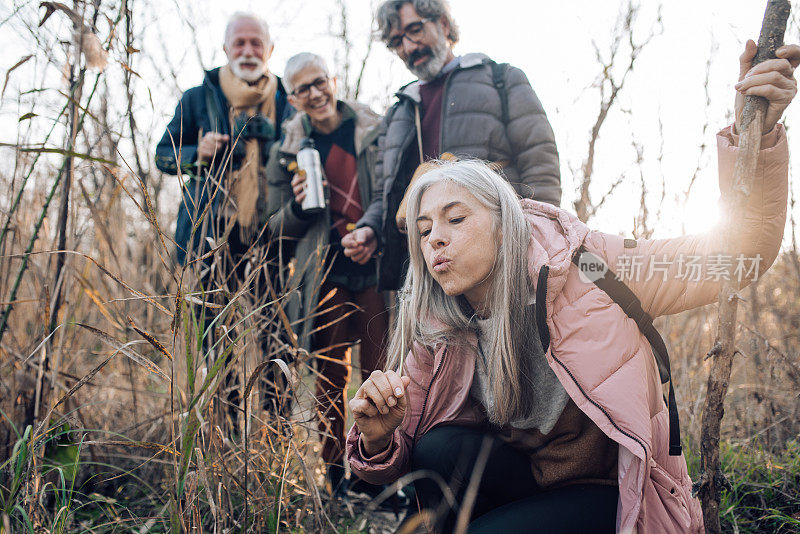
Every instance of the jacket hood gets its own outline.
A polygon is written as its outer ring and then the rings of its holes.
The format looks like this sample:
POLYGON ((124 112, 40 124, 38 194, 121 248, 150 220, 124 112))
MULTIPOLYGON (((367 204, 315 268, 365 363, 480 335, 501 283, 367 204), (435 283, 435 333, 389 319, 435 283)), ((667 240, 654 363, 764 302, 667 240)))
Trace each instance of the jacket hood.
MULTIPOLYGON (((350 117, 355 117, 355 147, 358 156, 374 139, 377 133, 377 128, 382 118, 368 106, 357 102, 339 100, 336 104, 341 106, 344 120, 350 117)), ((280 147, 280 151, 291 154, 295 154, 299 151, 302 140, 311 134, 311 126, 307 114, 303 112, 297 112, 283 124, 284 137, 280 147)))
POLYGON ((535 289, 538 282, 539 271, 544 265, 549 268, 546 298, 548 314, 552 308, 551 304, 562 290, 567 280, 567 275, 572 264, 572 258, 583 243, 589 231, 588 227, 575 216, 564 210, 549 204, 522 198, 521 203, 525 216, 529 223, 531 231, 531 237, 528 249, 528 270, 530 279, 535 289))
MULTIPOLYGON (((458 65, 452 72, 471 68, 491 62, 491 58, 485 54, 481 53, 470 53, 462 56, 458 65)), ((399 89, 394 95, 398 97, 405 97, 411 99, 418 104, 421 100, 419 91, 420 81, 416 80, 399 89)))

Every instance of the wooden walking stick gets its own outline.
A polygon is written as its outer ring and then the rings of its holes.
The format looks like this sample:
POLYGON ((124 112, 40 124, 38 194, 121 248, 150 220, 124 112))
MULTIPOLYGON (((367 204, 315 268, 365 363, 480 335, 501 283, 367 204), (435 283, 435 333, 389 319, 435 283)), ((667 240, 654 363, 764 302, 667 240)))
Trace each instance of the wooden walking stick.
MULTIPOLYGON (((722 488, 729 485, 720 469, 719 449, 720 425, 724 410, 724 401, 729 385, 733 357, 735 352, 736 315, 739 296, 739 281, 733 278, 732 265, 722 285, 719 298, 718 327, 715 343, 707 355, 714 358, 707 385, 707 393, 702 417, 701 454, 702 475, 696 486, 701 498, 706 532, 716 534, 721 532, 719 509, 722 488)), ((755 96, 747 96, 739 127, 739 148, 735 166, 733 184, 726 207, 727 222, 724 240, 725 251, 734 252, 735 230, 730 223, 741 213, 749 196, 754 177, 760 148, 763 123, 768 104, 766 98, 755 96)), ((753 66, 765 60, 775 58, 775 50, 782 45, 790 8, 789 0, 768 0, 753 66)))

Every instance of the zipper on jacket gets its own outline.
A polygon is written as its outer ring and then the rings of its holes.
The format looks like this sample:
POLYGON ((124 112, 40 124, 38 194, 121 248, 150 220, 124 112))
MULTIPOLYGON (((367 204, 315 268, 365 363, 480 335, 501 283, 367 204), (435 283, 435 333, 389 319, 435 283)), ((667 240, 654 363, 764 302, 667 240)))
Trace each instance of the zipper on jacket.
MULTIPOLYGON (((551 357, 567 372, 567 373, 583 395, 591 404, 597 408, 604 414, 615 429, 627 437, 638 443, 643 448, 646 463, 648 455, 647 450, 644 444, 639 438, 619 427, 605 408, 591 398, 588 395, 567 366, 553 354, 551 346, 551 357)), ((547 275, 540 277, 537 286, 537 305, 540 294, 542 297, 542 307, 545 311, 545 317, 546 313, 547 275)), ((549 332, 547 332, 548 339, 549 341, 549 332)), ((547 347, 543 347, 546 352, 547 347)), ((547 268, 544 265, 542 269, 547 268)), ((548 346, 551 344, 548 341, 548 346)), ((542 334, 540 331, 540 338, 542 334)), ((540 269, 540 275, 542 272, 540 269)))
POLYGON ((412 441, 411 455, 413 456, 413 451, 416 444, 418 432, 420 428, 423 419, 430 393, 433 383, 438 375, 443 363, 444 358, 446 354, 447 349, 445 348, 442 354, 442 357, 432 377, 427 390, 424 400, 419 420, 415 429, 412 441))
POLYGON ((640 439, 618 426, 608 412, 598 403, 589 397, 585 391, 575 378, 571 371, 566 365, 553 355, 551 350, 551 355, 556 362, 565 370, 587 400, 604 414, 615 429, 624 435, 638 443, 643 449, 645 456, 645 461, 647 461, 647 449, 640 439))
POLYGON ((487 65, 483 62, 478 65, 474 65, 469 67, 463 68, 460 64, 454 69, 446 74, 447 78, 443 90, 443 96, 444 94, 440 118, 439 149, 440 155, 446 151, 443 142, 444 128, 443 128, 446 109, 448 107, 447 96, 452 77, 459 71, 471 69, 477 67, 487 65))
MULTIPOLYGON (((399 157, 397 158, 393 168, 391 176, 394 177, 389 187, 386 187, 386 180, 382 177, 378 178, 384 181, 384 187, 382 193, 383 201, 388 203, 388 198, 396 181, 404 160, 403 156, 408 149, 416 134, 417 134, 415 125, 411 130, 411 132, 401 144, 402 150, 399 151, 399 157)), ((412 98, 401 93, 397 93, 398 99, 408 99, 411 103, 412 107, 417 105, 412 98)), ((382 217, 382 225, 385 226, 388 219, 387 213, 384 213, 382 217)), ((384 176, 388 177, 385 170, 384 168, 384 176)), ((394 121, 394 114, 398 111, 394 111, 392 118, 394 121)), ((382 135, 388 135, 388 131, 382 135)))

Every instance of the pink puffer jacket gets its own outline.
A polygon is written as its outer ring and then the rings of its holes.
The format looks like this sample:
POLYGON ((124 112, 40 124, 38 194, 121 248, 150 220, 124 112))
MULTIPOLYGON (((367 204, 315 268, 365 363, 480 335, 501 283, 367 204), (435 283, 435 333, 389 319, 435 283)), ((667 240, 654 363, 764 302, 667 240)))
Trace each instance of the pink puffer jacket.
MULTIPOLYGON (((541 267, 548 266, 546 305, 551 342, 546 358, 573 401, 619 446, 618 470, 619 492, 617 530, 621 532, 658 533, 703 532, 700 503, 691 497, 691 484, 684 456, 668 456, 669 419, 652 350, 635 323, 601 289, 583 280, 571 259, 580 246, 603 259, 638 296, 645 311, 653 317, 675 313, 716 301, 720 284, 718 277, 688 281, 677 276, 687 266, 685 259, 694 256, 708 257, 721 251, 719 231, 673 239, 635 241, 590 230, 570 213, 544 203, 522 200, 532 230, 529 254, 529 276, 535 285, 541 267), (629 261, 621 258, 638 258, 644 266, 641 278, 627 279, 619 271, 629 272, 629 261), (648 279, 646 269, 651 259, 658 260, 659 272, 648 279)), ((441 347, 434 353, 416 345, 407 359, 406 373, 413 379, 408 389, 409 409, 388 450, 366 460, 360 452, 358 427, 354 426, 348 434, 347 454, 352 470, 367 482, 384 483, 396 480, 409 470, 411 447, 427 430, 442 423, 479 424, 483 416, 469 394, 475 363, 475 352, 465 347, 441 347)), ((738 230, 738 249, 747 259, 760 254, 759 276, 770 266, 778 254, 785 224, 788 181, 788 150, 785 134, 780 124, 772 134, 764 137, 758 167, 758 174, 746 210, 735 223, 738 230)), ((721 191, 729 191, 737 148, 729 128, 717 134, 721 191)))

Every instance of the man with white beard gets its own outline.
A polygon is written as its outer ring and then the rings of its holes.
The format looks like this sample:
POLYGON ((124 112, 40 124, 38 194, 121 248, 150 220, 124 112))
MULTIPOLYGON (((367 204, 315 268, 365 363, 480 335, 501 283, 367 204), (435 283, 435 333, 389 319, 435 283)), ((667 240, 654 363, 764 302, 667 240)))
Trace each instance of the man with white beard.
MULTIPOLYGON (((267 68, 273 49, 268 24, 253 13, 237 12, 232 15, 226 26, 223 48, 228 61, 226 65, 207 71, 202 84, 185 91, 156 149, 155 162, 162 172, 188 178, 182 184, 182 201, 179 208, 175 238, 177 263, 187 264, 201 257, 200 281, 203 291, 222 290, 212 294, 220 307, 229 304, 225 295, 243 295, 257 305, 268 300, 267 281, 277 290, 277 248, 266 232, 267 183, 265 169, 269 148, 280 136, 282 122, 294 113, 281 80, 267 68), (203 255, 217 247, 214 254, 203 255)), ((238 419, 240 397, 238 380, 230 374, 226 379, 228 411, 234 422, 238 419)), ((204 338, 207 365, 213 363, 213 334, 204 338)), ((265 393, 265 408, 281 398, 275 393, 279 388, 273 385, 265 393)), ((263 350, 267 351, 271 332, 259 331, 263 350)), ((214 318, 207 309, 206 326, 214 318)), ((218 346, 215 353, 220 354, 224 347, 218 346)), ((273 384, 281 377, 274 377, 273 384)))
POLYGON ((183 189, 183 201, 180 206, 176 231, 177 261, 184 264, 187 255, 197 258, 210 249, 210 242, 219 246, 226 238, 233 258, 244 253, 259 234, 266 221, 262 220, 266 209, 266 180, 264 171, 269 148, 280 136, 282 122, 294 113, 281 80, 268 70, 268 61, 274 48, 266 21, 251 13, 237 12, 232 15, 226 27, 223 48, 228 60, 227 65, 206 71, 203 84, 185 91, 156 150, 156 165, 165 173, 186 175, 189 179, 183 189), (203 214, 210 197, 211 207, 200 227, 191 235, 195 223, 203 214))
POLYGON ((484 54, 474 53, 456 56, 452 50, 459 37, 459 30, 446 0, 386 0, 377 10, 378 36, 418 79, 397 91, 397 101, 389 110, 382 122, 375 176, 379 183, 370 202, 381 204, 381 209, 367 208, 367 214, 377 213, 377 217, 367 217, 342 241, 345 256, 366 260, 378 252, 378 285, 380 290, 397 290, 402 283, 407 263, 404 210, 404 194, 419 165, 448 153, 459 158, 477 158, 495 163, 520 196, 559 205, 561 194, 559 163, 553 132, 542 107, 524 73, 519 68, 495 62, 484 54))

